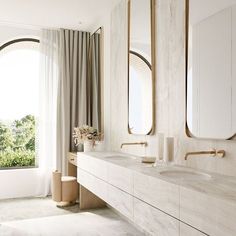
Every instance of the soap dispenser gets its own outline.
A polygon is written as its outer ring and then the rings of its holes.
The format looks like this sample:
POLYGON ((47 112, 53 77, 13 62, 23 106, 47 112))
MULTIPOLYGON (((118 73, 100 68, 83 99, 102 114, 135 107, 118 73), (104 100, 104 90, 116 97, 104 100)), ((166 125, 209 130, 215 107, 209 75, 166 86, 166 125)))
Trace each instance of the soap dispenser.
POLYGON ((174 137, 165 137, 164 142, 164 155, 163 153, 164 158, 163 158, 165 163, 168 164, 174 163, 174 137))

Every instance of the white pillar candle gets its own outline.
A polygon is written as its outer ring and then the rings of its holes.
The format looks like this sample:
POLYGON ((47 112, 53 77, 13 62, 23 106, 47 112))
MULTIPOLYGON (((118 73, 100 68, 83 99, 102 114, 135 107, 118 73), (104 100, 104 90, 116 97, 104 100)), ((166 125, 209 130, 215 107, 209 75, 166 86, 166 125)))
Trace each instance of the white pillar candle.
POLYGON ((163 156, 164 140, 164 134, 162 133, 158 133, 157 136, 158 141, 157 139, 158 144, 157 147, 158 147, 157 154, 157 160, 163 160, 163 156))
POLYGON ((172 137, 166 137, 164 143, 164 162, 170 162, 174 161, 174 138, 172 137))

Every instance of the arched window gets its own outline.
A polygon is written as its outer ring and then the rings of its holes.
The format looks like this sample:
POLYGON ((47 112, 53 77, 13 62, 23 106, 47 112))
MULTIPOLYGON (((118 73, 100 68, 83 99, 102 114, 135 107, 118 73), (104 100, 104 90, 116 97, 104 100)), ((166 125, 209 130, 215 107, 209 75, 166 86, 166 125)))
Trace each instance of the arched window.
POLYGON ((36 165, 35 156, 35 118, 37 115, 38 109, 38 95, 39 73, 39 40, 32 38, 23 38, 10 41, 0 46, 0 168, 11 168, 30 167, 36 165))

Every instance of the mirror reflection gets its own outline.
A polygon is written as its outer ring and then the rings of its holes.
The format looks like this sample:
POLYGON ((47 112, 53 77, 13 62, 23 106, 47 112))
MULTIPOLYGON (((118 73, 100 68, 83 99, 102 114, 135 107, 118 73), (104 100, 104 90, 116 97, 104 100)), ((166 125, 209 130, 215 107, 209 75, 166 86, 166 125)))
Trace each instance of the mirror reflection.
POLYGON ((128 103, 129 109, 129 120, 128 127, 129 133, 136 134, 150 134, 153 129, 153 88, 152 51, 153 53, 152 46, 153 48, 152 41, 152 5, 153 1, 141 0, 130 0, 129 3, 129 63, 128 67, 129 71, 128 80, 128 95, 129 99, 128 103))
POLYGON ((152 127, 152 117, 146 114, 152 114, 152 106, 148 106, 152 100, 152 93, 148 92, 152 90, 152 80, 150 79, 152 75, 151 70, 151 65, 140 55, 131 51, 130 52, 130 72, 129 89, 129 105, 129 123, 130 129, 132 133, 141 134, 150 131, 152 127))
POLYGON ((203 138, 226 139, 230 138, 235 135, 236 127, 236 0, 189 0, 188 56, 187 81, 187 121, 188 131, 191 136, 203 138))

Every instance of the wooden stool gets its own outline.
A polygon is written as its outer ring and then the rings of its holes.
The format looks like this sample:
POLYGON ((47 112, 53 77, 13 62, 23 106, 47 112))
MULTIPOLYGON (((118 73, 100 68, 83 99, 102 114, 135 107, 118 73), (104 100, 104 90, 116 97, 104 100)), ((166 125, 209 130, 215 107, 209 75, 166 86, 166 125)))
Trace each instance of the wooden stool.
POLYGON ((62 174, 60 172, 56 171, 52 173, 52 199, 57 202, 57 206, 62 206, 60 207, 66 206, 70 206, 75 204, 78 197, 78 186, 76 177, 70 176, 62 176, 62 174))

